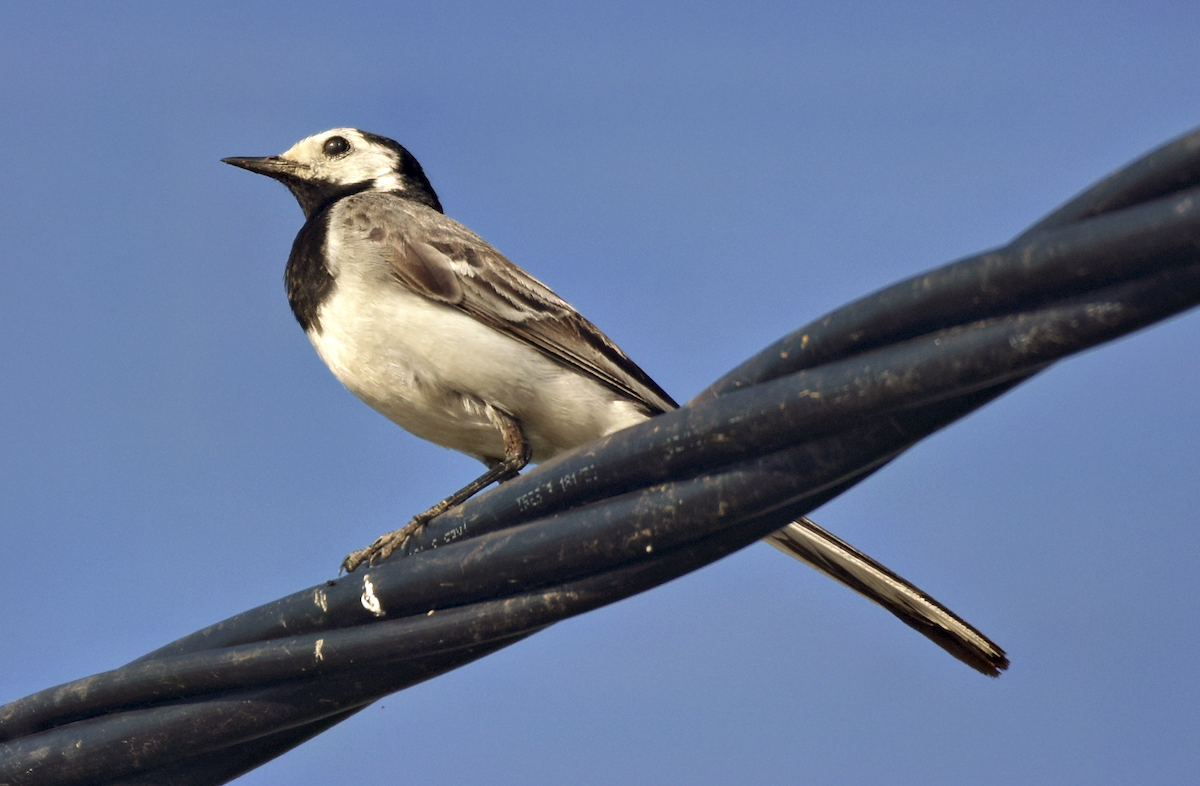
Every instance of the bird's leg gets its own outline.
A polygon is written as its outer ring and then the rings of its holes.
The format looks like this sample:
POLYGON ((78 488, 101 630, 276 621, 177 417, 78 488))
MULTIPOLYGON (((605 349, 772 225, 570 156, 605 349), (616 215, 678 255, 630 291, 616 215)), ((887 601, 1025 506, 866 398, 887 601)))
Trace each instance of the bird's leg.
POLYGON ((465 501, 494 482, 502 482, 517 476, 531 459, 531 448, 522 431, 519 422, 510 416, 488 406, 487 415, 503 434, 505 455, 503 459, 487 461, 489 468, 485 473, 423 513, 419 514, 403 527, 379 537, 369 547, 348 554, 342 564, 342 570, 352 572, 364 561, 372 565, 387 558, 410 537, 420 530, 424 525, 441 514, 465 501))
POLYGON ((485 461, 489 469, 489 473, 499 472, 496 481, 504 482, 518 476, 520 472, 531 460, 531 448, 517 420, 497 410, 489 408, 489 417, 500 429, 504 438, 505 459, 489 459, 485 461))

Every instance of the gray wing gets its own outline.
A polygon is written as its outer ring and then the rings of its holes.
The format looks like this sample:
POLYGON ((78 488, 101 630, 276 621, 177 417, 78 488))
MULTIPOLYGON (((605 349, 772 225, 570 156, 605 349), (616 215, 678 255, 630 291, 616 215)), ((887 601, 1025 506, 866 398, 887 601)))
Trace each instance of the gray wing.
POLYGON ((420 206, 391 206, 382 210, 366 236, 380 245, 380 250, 396 280, 420 295, 458 309, 498 331, 533 346, 558 363, 589 376, 646 408, 650 415, 679 407, 670 396, 598 329, 571 306, 468 229, 437 212, 420 206), (389 216, 395 210, 405 216, 389 216))

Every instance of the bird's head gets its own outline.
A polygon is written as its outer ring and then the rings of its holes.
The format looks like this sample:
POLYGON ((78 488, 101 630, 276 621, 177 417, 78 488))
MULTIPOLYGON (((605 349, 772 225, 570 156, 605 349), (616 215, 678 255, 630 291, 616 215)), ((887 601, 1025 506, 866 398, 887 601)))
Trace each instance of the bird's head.
POLYGON ((281 155, 266 157, 238 157, 221 159, 226 163, 279 180, 291 190, 308 218, 338 199, 351 194, 371 190, 394 193, 442 212, 441 204, 417 160, 401 145, 390 139, 351 128, 337 128, 303 139, 281 155))

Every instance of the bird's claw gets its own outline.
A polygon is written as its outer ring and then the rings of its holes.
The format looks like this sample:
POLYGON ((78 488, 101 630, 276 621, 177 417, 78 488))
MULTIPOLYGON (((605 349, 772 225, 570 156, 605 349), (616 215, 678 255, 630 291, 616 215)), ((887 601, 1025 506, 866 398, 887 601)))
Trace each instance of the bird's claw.
POLYGON ((341 565, 341 571, 348 573, 354 572, 358 566, 365 562, 371 567, 385 560, 423 527, 428 519, 418 516, 402 528, 378 537, 369 547, 351 552, 346 556, 341 565))

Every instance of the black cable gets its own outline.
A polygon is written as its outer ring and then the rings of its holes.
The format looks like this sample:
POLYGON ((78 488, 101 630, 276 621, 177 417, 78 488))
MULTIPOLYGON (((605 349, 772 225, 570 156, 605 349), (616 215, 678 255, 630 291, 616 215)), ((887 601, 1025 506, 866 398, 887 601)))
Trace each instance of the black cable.
POLYGON ((491 653, 555 622, 648 589, 736 551, 848 489, 921 439, 985 404, 1063 357, 1121 336, 1200 303, 1200 130, 1135 162, 1060 208, 1005 247, 938 268, 858 300, 782 339, 723 378, 686 406, 550 461, 438 518, 382 565, 280 599, 188 636, 119 669, 53 688, 0 707, 0 784, 213 784, 225 782, 301 743, 381 697, 491 653))

